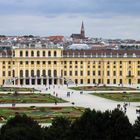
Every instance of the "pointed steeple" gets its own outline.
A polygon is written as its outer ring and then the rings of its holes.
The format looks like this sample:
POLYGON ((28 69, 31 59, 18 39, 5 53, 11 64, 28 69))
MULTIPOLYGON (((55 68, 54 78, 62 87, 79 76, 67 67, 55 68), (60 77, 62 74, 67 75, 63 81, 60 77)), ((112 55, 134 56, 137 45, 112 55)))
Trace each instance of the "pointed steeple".
POLYGON ((82 22, 81 31, 83 29, 84 31, 84 24, 82 20, 82 22))
POLYGON ((81 35, 84 39, 85 37, 85 33, 84 24, 82 20, 81 32, 81 35))

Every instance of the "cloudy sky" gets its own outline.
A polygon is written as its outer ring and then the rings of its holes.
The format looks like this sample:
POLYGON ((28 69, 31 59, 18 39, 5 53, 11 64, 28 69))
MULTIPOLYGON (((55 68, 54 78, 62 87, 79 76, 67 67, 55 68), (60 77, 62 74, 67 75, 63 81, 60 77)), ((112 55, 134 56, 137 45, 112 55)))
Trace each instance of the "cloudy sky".
POLYGON ((95 37, 110 38, 127 38, 140 39, 140 0, 0 0, 0 34, 11 35, 19 35, 30 34, 43 36, 56 35, 62 35, 69 36, 73 33, 79 33, 82 20, 84 22, 87 36, 95 37))

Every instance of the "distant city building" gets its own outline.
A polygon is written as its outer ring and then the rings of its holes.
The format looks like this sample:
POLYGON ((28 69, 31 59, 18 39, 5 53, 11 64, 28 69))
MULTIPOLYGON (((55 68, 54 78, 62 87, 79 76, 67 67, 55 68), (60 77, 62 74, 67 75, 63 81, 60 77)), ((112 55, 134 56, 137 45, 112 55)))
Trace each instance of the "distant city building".
POLYGON ((107 39, 99 38, 87 37, 85 36, 85 32, 84 23, 82 22, 80 34, 73 34, 70 36, 69 37, 61 35, 47 36, 42 37, 38 36, 30 35, 14 36, 10 36, 0 35, 0 46, 3 46, 3 48, 7 46, 19 46, 17 47, 26 46, 30 46, 30 44, 43 44, 41 45, 50 44, 60 44, 58 45, 63 46, 64 49, 77 49, 82 50, 80 49, 103 50, 131 50, 135 49, 136 50, 140 50, 140 40, 128 39, 107 39))
POLYGON ((76 39, 85 39, 85 34, 84 23, 82 22, 81 30, 80 34, 73 34, 72 33, 71 38, 76 39))
POLYGON ((58 43, 59 42, 63 42, 64 40, 64 36, 51 36, 47 37, 50 41, 58 43))
POLYGON ((67 48, 67 49, 71 49, 76 50, 74 49, 82 50, 86 50, 91 48, 86 44, 71 44, 73 45, 69 45, 67 48))

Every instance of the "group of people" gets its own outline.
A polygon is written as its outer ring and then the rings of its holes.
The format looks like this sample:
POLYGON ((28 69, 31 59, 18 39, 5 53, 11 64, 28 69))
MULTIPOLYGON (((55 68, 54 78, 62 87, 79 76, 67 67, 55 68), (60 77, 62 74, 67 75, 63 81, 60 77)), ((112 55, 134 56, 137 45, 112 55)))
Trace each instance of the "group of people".
MULTIPOLYGON (((56 85, 52 85, 52 88, 49 84, 49 87, 46 87, 46 91, 53 88, 54 89, 55 89, 56 85)), ((67 92, 67 97, 70 97, 72 93, 73 95, 74 92, 73 91, 71 92, 67 92)), ((59 94, 55 93, 55 91, 52 93, 57 96, 59 94)), ((83 94, 83 91, 80 91, 80 94, 83 94)), ((58 89, 60 89, 60 86, 58 86, 58 89)), ((66 86, 68 87, 68 83, 66 86)))
MULTIPOLYGON (((46 86, 46 92, 48 89, 52 89, 51 88, 50 84, 47 88, 46 86)), ((52 85, 52 88, 55 89, 56 85, 52 85)), ((60 85, 59 84, 58 89, 60 89, 60 85)))
POLYGON ((122 107, 121 106, 119 103, 117 106, 117 108, 124 112, 125 114, 127 110, 128 103, 124 103, 122 107))
MULTIPOLYGON (((74 93, 73 90, 70 94, 70 92, 67 92, 67 97, 71 97, 69 96, 74 93)), ((83 94, 83 91, 80 91, 80 94, 83 94)))
POLYGON ((67 92, 67 97, 70 97, 71 93, 69 92, 67 92))
POLYGON ((140 116, 140 109, 136 109, 136 114, 139 114, 140 116))

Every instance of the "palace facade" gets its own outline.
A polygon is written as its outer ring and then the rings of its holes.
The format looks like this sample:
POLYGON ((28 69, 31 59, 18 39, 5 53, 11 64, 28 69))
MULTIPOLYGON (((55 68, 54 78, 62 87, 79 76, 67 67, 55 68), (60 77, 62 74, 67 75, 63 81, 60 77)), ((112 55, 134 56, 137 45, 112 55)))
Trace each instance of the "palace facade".
POLYGON ((64 50, 63 47, 51 45, 32 44, 27 46, 21 45, 18 47, 8 47, 0 49, 0 85, 41 85, 62 84, 68 84, 72 83, 79 84, 140 84, 140 50, 64 50))

